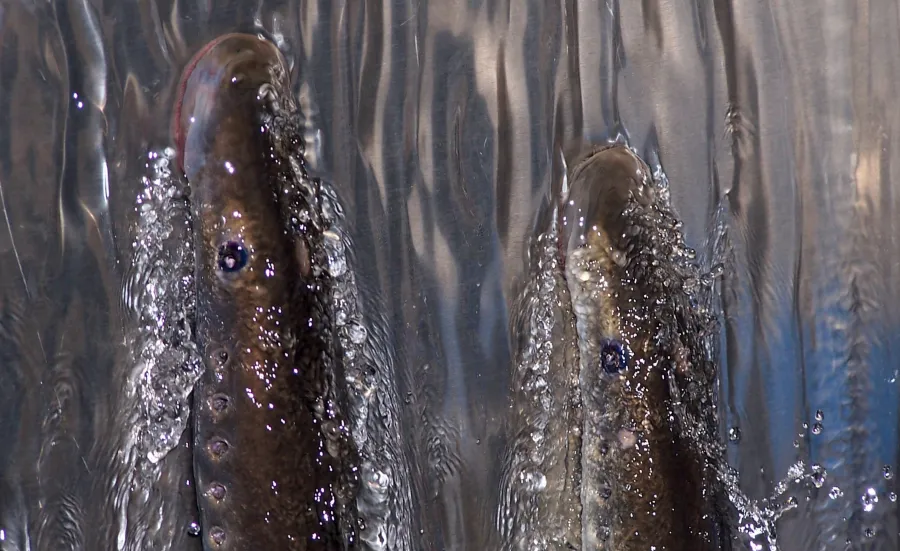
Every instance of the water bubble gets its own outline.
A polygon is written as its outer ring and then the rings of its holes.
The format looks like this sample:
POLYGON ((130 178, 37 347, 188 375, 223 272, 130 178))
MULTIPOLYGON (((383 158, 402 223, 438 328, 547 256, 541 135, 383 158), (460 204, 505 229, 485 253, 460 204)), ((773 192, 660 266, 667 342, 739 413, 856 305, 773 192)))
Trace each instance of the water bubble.
POLYGON ((341 277, 347 270, 347 263, 344 254, 344 249, 343 244, 339 235, 332 231, 325 231, 322 235, 327 258, 327 271, 333 277, 341 277))
POLYGON ((836 487, 832 487, 828 494, 830 499, 834 500, 839 498, 843 496, 843 492, 842 491, 839 487, 835 486, 836 487))
POLYGON ((874 508, 878 501, 877 491, 873 488, 868 488, 861 498, 863 508, 865 512, 871 512, 874 508))
POLYGON ((546 477, 543 473, 534 471, 535 472, 529 471, 520 474, 520 480, 526 492, 536 493, 545 489, 547 485, 547 481, 546 477))
POLYGON ((874 528, 870 527, 869 527, 864 530, 864 536, 867 538, 874 538, 875 534, 876 533, 874 528))
POLYGON ((824 485, 826 478, 827 473, 825 469, 819 464, 812 464, 811 467, 813 482, 816 488, 820 488, 824 485))
POLYGON ((742 433, 740 428, 736 426, 729 428, 728 437, 729 441, 736 443, 740 441, 742 433))
POLYGON ((814 435, 818 435, 822 433, 823 429, 823 425, 818 422, 814 424, 812 428, 812 432, 814 435))
POLYGON ((824 415, 823 411, 820 409, 816 411, 815 416, 816 421, 820 421, 820 422, 824 420, 824 415))
POLYGON ((887 480, 891 480, 894 476, 891 466, 887 465, 886 464, 883 468, 883 477, 887 480))
POLYGON ((335 315, 335 323, 339 326, 343 326, 347 324, 347 312, 342 310, 338 310, 335 315))
POLYGON ((392 484, 392 477, 387 473, 367 466, 364 475, 364 482, 369 489, 381 494, 385 493, 392 484))
POLYGON ((201 529, 199 523, 195 522, 191 522, 188 527, 187 531, 189 536, 195 537, 200 535, 201 529))
POLYGON ((611 532, 609 527, 604 526, 600 526, 597 530, 597 535, 598 539, 602 542, 606 542, 609 538, 611 532))
POLYGON ((896 502, 897 500, 897 495, 895 492, 891 491, 890 493, 889 491, 888 497, 891 502, 896 502))
POLYGON ((354 344, 359 345, 366 341, 367 336, 367 332, 366 328, 361 325, 352 324, 348 327, 348 331, 350 339, 354 344))
POLYGON ((327 254, 328 261, 327 270, 332 277, 341 277, 346 271, 347 266, 345 258, 341 255, 335 254, 327 254))

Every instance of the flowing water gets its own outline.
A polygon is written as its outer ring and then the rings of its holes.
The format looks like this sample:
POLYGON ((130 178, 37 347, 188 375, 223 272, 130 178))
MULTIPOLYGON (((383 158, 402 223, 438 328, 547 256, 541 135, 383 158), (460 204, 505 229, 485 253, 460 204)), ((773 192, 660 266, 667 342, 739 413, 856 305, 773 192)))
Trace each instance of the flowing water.
POLYGON ((898 416, 900 228, 895 221, 900 199, 892 184, 900 158, 900 4, 888 0, 635 2, 558 0, 92 2, 0 0, 0 546, 0 550, 199 549, 199 523, 192 470, 191 389, 205 367, 193 323, 196 313, 190 191, 176 169, 176 145, 170 129, 182 69, 202 46, 225 32, 259 33, 278 45, 289 67, 292 97, 300 114, 292 127, 306 180, 322 182, 322 267, 335 279, 334 320, 347 372, 352 437, 360 451, 362 538, 372 549, 493 549, 517 527, 533 525, 528 535, 567 538, 574 532, 552 519, 571 518, 572 509, 542 510, 548 495, 575 496, 561 484, 555 452, 571 444, 573 418, 586 426, 569 368, 588 344, 556 297, 579 292, 565 271, 554 210, 567 192, 569 164, 589 143, 626 142, 644 159, 696 257, 692 307, 716 314, 715 331, 704 346, 718 365, 717 440, 723 451, 715 479, 733 504, 742 547, 787 550, 898 549, 898 416), (515 448, 515 423, 539 428, 540 445, 515 448), (509 467, 516 448, 526 455, 540 449, 541 468, 509 467), (510 500, 528 494, 535 504, 513 514, 510 500), (573 417, 547 414, 572 405, 573 417))

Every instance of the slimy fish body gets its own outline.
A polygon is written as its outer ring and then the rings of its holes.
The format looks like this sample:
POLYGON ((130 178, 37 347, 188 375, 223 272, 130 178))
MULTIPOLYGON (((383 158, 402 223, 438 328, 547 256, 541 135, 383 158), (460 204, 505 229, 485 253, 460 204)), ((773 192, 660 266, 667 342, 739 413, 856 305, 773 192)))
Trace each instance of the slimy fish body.
POLYGON ((729 548, 728 530, 724 522, 723 499, 715 472, 718 455, 713 396, 717 373, 704 348, 702 336, 709 323, 693 309, 685 288, 685 249, 677 220, 659 196, 662 190, 653 184, 648 166, 627 147, 609 145, 590 152, 574 165, 569 174, 570 191, 561 215, 561 246, 565 259, 565 273, 578 335, 580 407, 582 424, 579 466, 581 549, 616 551, 705 551, 729 548))
POLYGON ((338 361, 328 287, 311 269, 311 242, 285 228, 277 183, 287 169, 273 152, 271 133, 263 118, 271 113, 271 98, 287 98, 290 92, 285 61, 276 46, 253 35, 229 34, 208 43, 188 65, 181 80, 173 125, 179 164, 191 188, 197 288, 197 339, 208 368, 194 389, 194 464, 204 549, 338 550, 355 548, 357 518, 353 499, 355 451, 341 416, 340 401, 328 387, 338 361))

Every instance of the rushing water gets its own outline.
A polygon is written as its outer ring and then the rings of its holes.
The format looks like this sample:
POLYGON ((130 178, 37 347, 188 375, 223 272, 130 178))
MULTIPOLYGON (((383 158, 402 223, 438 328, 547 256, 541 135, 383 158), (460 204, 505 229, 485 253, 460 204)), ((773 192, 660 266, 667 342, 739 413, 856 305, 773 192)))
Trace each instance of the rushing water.
MULTIPOLYGON (((892 185, 899 157, 900 9, 891 0, 627 2, 517 1, 54 2, 2 1, 0 7, 0 255, 0 549, 184 549, 196 544, 186 420, 189 388, 202 369, 189 322, 193 315, 188 190, 174 172, 169 124, 180 71, 200 46, 226 31, 260 32, 278 44, 290 65, 307 170, 333 190, 336 223, 328 268, 346 279, 344 344, 358 360, 357 397, 367 397, 388 378, 396 392, 354 404, 372 423, 355 425, 356 437, 393 450, 367 466, 371 502, 376 504, 408 456, 410 514, 388 515, 374 526, 404 525, 421 549, 484 549, 495 541, 501 509, 509 398, 530 382, 514 367, 559 362, 559 349, 540 347, 569 329, 542 324, 540 298, 564 284, 532 266, 541 258, 552 269, 545 214, 562 190, 565 158, 577 154, 585 141, 627 140, 666 186, 688 242, 715 292, 709 306, 719 315, 719 430, 730 467, 719 473, 741 513, 739 524, 761 546, 773 538, 783 550, 897 549, 898 353, 898 196, 892 185)), ((561 420, 548 417, 543 429, 549 439, 563 439, 561 420)), ((396 533, 371 535, 397 549, 396 533)))

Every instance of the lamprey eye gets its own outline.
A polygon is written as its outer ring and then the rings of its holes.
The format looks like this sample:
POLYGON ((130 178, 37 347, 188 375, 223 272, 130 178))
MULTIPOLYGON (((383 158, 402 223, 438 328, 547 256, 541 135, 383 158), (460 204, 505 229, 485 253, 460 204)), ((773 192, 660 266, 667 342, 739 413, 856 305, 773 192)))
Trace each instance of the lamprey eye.
POLYGON ((219 248, 218 257, 218 265, 220 270, 227 273, 231 273, 239 271, 246 266, 248 259, 248 255, 246 249, 239 243, 231 241, 224 244, 219 248))
POLYGON ((604 339, 601 344, 599 359, 600 365, 605 372, 611 374, 616 374, 625 370, 628 366, 629 355, 627 348, 622 345, 619 341, 611 339, 604 339))

